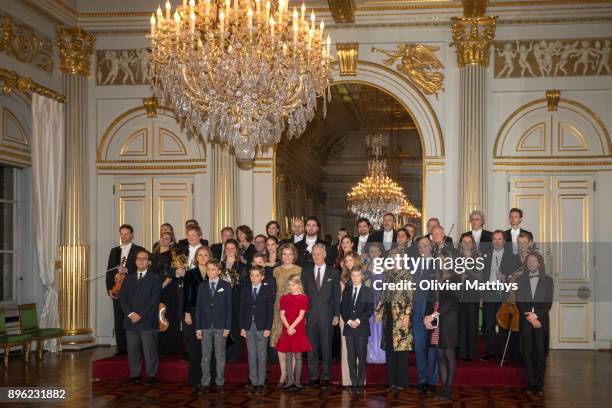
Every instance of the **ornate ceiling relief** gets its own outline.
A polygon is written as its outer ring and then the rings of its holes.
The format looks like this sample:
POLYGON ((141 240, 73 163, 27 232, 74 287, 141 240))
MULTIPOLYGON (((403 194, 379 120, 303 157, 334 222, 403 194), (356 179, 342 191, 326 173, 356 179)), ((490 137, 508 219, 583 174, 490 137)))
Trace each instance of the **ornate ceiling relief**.
POLYGON ((494 41, 494 72, 496 78, 515 78, 565 76, 590 76, 611 75, 610 63, 611 38, 598 38, 594 39, 531 40, 509 41, 494 41))
POLYGON ((96 84, 100 86, 111 85, 148 85, 150 82, 150 75, 149 68, 150 52, 145 48, 141 49, 105 50, 97 50, 96 74, 96 84))
POLYGON ((53 52, 51 39, 47 36, 35 30, 31 27, 7 14, 0 11, 0 52, 7 54, 21 62, 26 63, 32 63, 44 71, 51 72, 53 68, 53 52))
POLYGON ((383 61, 385 65, 391 66, 397 61, 396 69, 405 75, 426 95, 437 95, 438 92, 444 90, 443 86, 444 74, 440 71, 445 68, 435 54, 439 47, 425 45, 419 44, 407 43, 397 45, 397 50, 385 50, 373 47, 371 51, 385 54, 388 57, 383 61))
POLYGON ((474 17, 452 18, 452 41, 450 45, 457 47, 457 65, 461 68, 467 65, 480 65, 487 68, 489 64, 489 49, 495 34, 497 16, 491 17, 474 17))

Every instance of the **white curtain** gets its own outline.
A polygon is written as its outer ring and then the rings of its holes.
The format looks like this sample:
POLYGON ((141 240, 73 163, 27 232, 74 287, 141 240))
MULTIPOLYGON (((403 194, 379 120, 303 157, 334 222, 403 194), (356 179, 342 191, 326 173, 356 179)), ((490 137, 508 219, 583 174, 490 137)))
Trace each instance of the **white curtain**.
MULTIPOLYGON (((61 218, 64 183, 64 157, 65 151, 64 110, 63 104, 37 94, 33 94, 32 99, 33 131, 32 144, 32 166, 34 189, 35 218, 37 247, 37 261, 44 290, 43 297, 43 304, 39 321, 40 327, 60 327, 58 304, 58 285, 55 264, 61 228, 61 218)), ((45 341, 46 349, 55 350, 55 341, 45 341)))

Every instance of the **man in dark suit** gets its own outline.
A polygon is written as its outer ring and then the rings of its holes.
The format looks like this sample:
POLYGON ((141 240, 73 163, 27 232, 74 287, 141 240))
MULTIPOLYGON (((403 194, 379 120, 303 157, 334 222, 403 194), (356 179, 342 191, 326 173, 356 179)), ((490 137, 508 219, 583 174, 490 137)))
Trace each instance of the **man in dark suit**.
POLYGON ((368 236, 368 242, 376 242, 381 244, 383 248, 385 255, 394 245, 397 240, 397 232, 394 228, 395 222, 395 215, 391 213, 384 214, 382 229, 374 232, 368 236))
POLYGON ((549 337, 549 311, 552 305, 554 290, 553 279, 545 274, 543 260, 540 254, 532 252, 525 259, 528 272, 519 278, 517 293, 517 306, 520 312, 520 326, 519 330, 522 341, 526 374, 528 387, 528 392, 543 393, 546 363, 546 359, 549 337))
MULTIPOLYGON (((298 255, 297 264, 304 269, 307 265, 312 265, 313 261, 312 256, 312 249, 315 244, 324 244, 327 252, 327 246, 323 240, 319 239, 320 224, 317 218, 313 216, 306 217, 305 226, 305 237, 295 245, 298 255)), ((328 257, 328 263, 330 263, 328 257)))
MULTIPOLYGON (((517 256, 513 254, 510 248, 505 245, 504 233, 500 230, 495 230, 492 234, 492 250, 482 255, 485 257, 484 266, 480 280, 481 283, 492 282, 506 282, 509 276, 516 271, 520 264, 517 256)), ((483 332, 486 343, 485 355, 482 360, 488 360, 494 358, 498 351, 497 346, 497 339, 495 328, 497 321, 497 312, 503 300, 504 302, 507 293, 496 290, 490 290, 482 292, 483 306, 483 332)), ((501 328, 500 334, 505 340, 504 332, 501 328)), ((519 352, 513 347, 512 347, 514 353, 519 352)))
POLYGON ((533 242, 533 235, 531 232, 521 228, 520 227, 523 217, 523 211, 518 208, 512 208, 509 213, 509 220, 510 228, 504 232, 506 242, 513 244, 513 251, 516 255, 518 249, 517 242, 518 237, 520 234, 522 232, 530 236, 530 237, 533 242))
POLYGON ((446 239, 444 228, 440 226, 435 226, 432 230, 430 235, 433 246, 432 252, 433 258, 437 257, 440 252, 445 251, 451 254, 455 254, 455 249, 452 243, 452 238, 450 241, 446 239))
POLYGON ((114 329, 117 347, 116 355, 122 355, 127 353, 127 346, 126 335, 123 323, 125 317, 119 301, 119 297, 112 294, 111 290, 115 284, 119 274, 131 274, 135 272, 136 268, 135 260, 137 252, 143 249, 143 248, 133 243, 134 232, 132 226, 128 224, 123 224, 119 229, 121 245, 111 249, 109 256, 107 265, 106 282, 107 294, 113 301, 114 323, 114 329))
POLYGON ((158 312, 162 288, 161 289, 162 279, 159 275, 149 270, 150 262, 149 252, 141 248, 136 255, 136 272, 128 275, 120 293, 120 304, 125 316, 124 325, 127 335, 127 351, 130 370, 130 376, 129 383, 139 383, 141 374, 141 353, 144 354, 146 364, 147 380, 147 385, 153 385, 159 364, 159 359, 157 347, 157 333, 159 326, 158 312))
MULTIPOLYGON (((477 248, 480 249, 481 248, 480 244, 484 243, 488 244, 491 243, 492 236, 492 232, 488 231, 483 228, 485 221, 484 214, 479 210, 475 210, 470 213, 470 219, 471 231, 464 232, 460 237, 460 241, 465 236, 471 236, 475 243, 477 248)), ((487 246, 485 245, 483 249, 487 246)))
MULTIPOLYGON (((439 220, 440 219, 433 217, 435 218, 430 218, 427 222, 426 226, 427 228, 427 234, 423 236, 416 239, 416 241, 425 236, 426 236, 433 242, 432 232, 435 227, 439 227, 441 226, 439 220)), ((451 245, 452 247, 453 242, 452 238, 450 236, 446 236, 444 237, 445 243, 446 243, 451 245)))
POLYGON ((268 340, 273 321, 273 310, 275 299, 275 295, 270 286, 263 284, 264 274, 264 267, 253 265, 250 269, 250 285, 245 285, 242 290, 240 304, 240 320, 241 336, 246 338, 248 357, 250 385, 258 392, 262 391, 266 379, 267 365, 267 352, 268 340))
POLYGON ((343 331, 346 340, 347 354, 347 358, 351 383, 352 392, 362 393, 365 379, 365 367, 367 355, 367 346, 370 333, 369 319, 372 315, 374 310, 372 289, 361 283, 363 279, 362 267, 358 266, 354 266, 351 270, 351 284, 346 286, 342 296, 341 307, 341 314, 345 324, 343 331))
POLYGON ((371 225, 368 219, 363 217, 358 219, 356 224, 357 228, 358 235, 353 238, 353 250, 357 252, 361 257, 367 256, 367 243, 370 235, 371 225))
POLYGON ((216 364, 216 382, 218 392, 223 393, 226 343, 226 339, 231 329, 232 306, 231 285, 227 281, 220 279, 221 265, 218 260, 209 260, 207 264, 207 274, 208 280, 203 281, 198 289, 195 318, 196 337, 202 341, 202 383, 203 391, 208 392, 211 380, 211 372, 210 367, 212 350, 214 345, 216 364))
MULTIPOLYGON (((199 224, 197 220, 192 219, 185 221, 185 228, 186 234, 187 236, 191 226, 198 226, 199 228, 199 224)), ((187 247, 190 243, 188 237, 185 238, 180 240, 177 243, 178 246, 187 247)), ((201 246, 209 246, 209 244, 208 240, 200 238, 200 242, 201 246)))
POLYGON ((283 244, 288 243, 296 244, 304 239, 305 235, 305 228, 304 221, 300 218, 294 218, 292 224, 292 235, 290 238, 284 239, 279 242, 279 246, 283 244))
POLYGON ((307 336, 313 350, 308 353, 308 362, 310 378, 309 387, 317 384, 321 378, 321 386, 329 386, 333 327, 339 323, 340 307, 340 289, 338 272, 330 265, 325 263, 326 253, 326 248, 324 244, 319 243, 314 245, 312 252, 313 263, 306 266, 302 271, 301 276, 304 292, 309 297, 309 309, 306 315, 306 324, 307 336), (319 350, 321 353, 323 370, 320 378, 319 373, 319 350))
POLYGON ((214 258, 220 261, 222 259, 225 242, 230 239, 234 239, 234 231, 232 227, 226 226, 220 231, 221 239, 221 243, 216 243, 211 246, 211 250, 214 258))

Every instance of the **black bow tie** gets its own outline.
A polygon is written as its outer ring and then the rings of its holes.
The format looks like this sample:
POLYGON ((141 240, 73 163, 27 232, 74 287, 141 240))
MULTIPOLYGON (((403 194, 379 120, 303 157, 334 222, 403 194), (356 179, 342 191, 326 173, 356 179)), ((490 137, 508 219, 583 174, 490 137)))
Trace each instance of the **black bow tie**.
POLYGON ((539 278, 540 275, 538 274, 531 274, 529 275, 530 279, 539 278))

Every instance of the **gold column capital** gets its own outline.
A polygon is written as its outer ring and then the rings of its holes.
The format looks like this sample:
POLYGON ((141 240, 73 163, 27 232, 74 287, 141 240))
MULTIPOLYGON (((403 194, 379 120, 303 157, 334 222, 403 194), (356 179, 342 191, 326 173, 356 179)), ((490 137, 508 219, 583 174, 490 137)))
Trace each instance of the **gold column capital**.
POLYGON ((339 43, 335 45, 338 58, 339 70, 340 76, 357 76, 357 63, 358 57, 359 43, 339 43))
POLYGON ((95 36, 80 27, 57 27, 57 37, 56 42, 58 47, 60 60, 60 72, 84 76, 89 76, 90 72, 91 58, 94 52, 95 36))
POLYGON ((547 99, 547 103, 548 111, 557 111, 558 109, 558 105, 561 91, 559 90, 547 90, 545 94, 547 99))
POLYGON ((486 68, 489 64, 490 47, 493 41, 495 33, 497 16, 491 16, 487 17, 463 17, 459 18, 455 17, 451 18, 452 22, 452 39, 451 46, 455 46, 457 50, 457 64, 461 69, 467 65, 479 65, 486 68))
POLYGON ((354 21, 356 5, 354 0, 328 0, 329 7, 332 17, 336 23, 353 23, 354 21))

